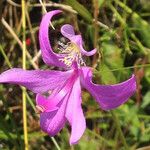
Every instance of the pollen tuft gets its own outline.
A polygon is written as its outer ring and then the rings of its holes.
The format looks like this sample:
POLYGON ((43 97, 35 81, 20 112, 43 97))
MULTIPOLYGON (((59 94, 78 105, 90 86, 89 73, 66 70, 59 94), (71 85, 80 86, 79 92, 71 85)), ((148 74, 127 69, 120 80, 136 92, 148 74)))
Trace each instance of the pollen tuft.
POLYGON ((78 65, 78 66, 83 65, 85 66, 85 62, 83 61, 82 56, 80 50, 80 49, 77 44, 76 44, 72 42, 67 43, 66 45, 60 42, 58 44, 61 46, 60 51, 61 54, 65 54, 64 58, 58 59, 61 61, 65 64, 66 64, 67 67, 71 67, 71 66, 74 60, 75 61, 76 61, 78 65))

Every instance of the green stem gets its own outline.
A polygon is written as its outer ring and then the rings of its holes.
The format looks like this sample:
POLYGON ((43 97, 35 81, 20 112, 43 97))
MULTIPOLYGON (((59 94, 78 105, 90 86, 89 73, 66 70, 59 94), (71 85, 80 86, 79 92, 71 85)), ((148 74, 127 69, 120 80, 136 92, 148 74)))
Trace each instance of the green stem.
POLYGON ((10 69, 11 67, 12 69, 12 66, 5 52, 4 51, 3 47, 0 45, 0 50, 6 62, 10 69))
MULTIPOLYGON (((23 108, 23 122, 24 138, 25 150, 28 150, 29 149, 28 140, 28 136, 27 121, 27 108, 26 104, 27 106, 26 102, 27 104, 26 97, 26 90, 23 86, 22 90, 23 88, 22 92, 23 108)), ((25 0, 22 0, 22 23, 23 33, 23 37, 22 41, 23 45, 22 62, 23 63, 22 65, 23 69, 26 69, 26 18, 25 14, 26 8, 25 0)))
POLYGON ((116 129, 117 129, 120 136, 122 142, 126 150, 129 150, 129 148, 127 144, 123 133, 121 129, 121 128, 118 117, 113 111, 111 111, 112 117, 116 125, 116 129))
MULTIPOLYGON (((143 65, 138 65, 126 67, 123 67, 114 69, 110 69, 111 72, 113 72, 121 70, 127 70, 136 68, 149 67, 150 67, 150 64, 141 64, 143 65)), ((99 74, 99 71, 98 70, 94 68, 94 74, 99 74)), ((108 72, 104 70, 103 73, 106 72, 108 72)))
POLYGON ((56 147, 58 149, 56 150, 61 150, 61 149, 56 141, 54 137, 51 137, 51 139, 56 147))
POLYGON ((109 4, 109 6, 112 11, 116 16, 117 19, 121 24, 124 29, 127 29, 125 30, 129 32, 131 37, 136 43, 139 48, 139 50, 140 50, 142 54, 147 55, 148 52, 147 51, 140 41, 139 40, 135 35, 130 29, 122 17, 118 12, 115 7, 111 4, 109 4))
MULTIPOLYGON (((91 113, 90 115, 89 113, 86 117, 86 119, 90 119, 94 118, 92 119, 101 118, 105 118, 103 117, 111 118, 112 117, 111 114, 101 114, 99 113, 94 115, 91 113)), ((137 114, 137 117, 140 119, 150 120, 150 116, 149 115, 141 114, 137 114)), ((121 117, 125 117, 127 115, 125 114, 120 114, 117 116, 121 117)))
POLYGON ((96 133, 87 128, 86 131, 87 129, 87 133, 88 132, 96 137, 101 141, 102 141, 107 145, 111 147, 115 146, 113 145, 114 144, 108 141, 110 140, 108 140, 96 133))

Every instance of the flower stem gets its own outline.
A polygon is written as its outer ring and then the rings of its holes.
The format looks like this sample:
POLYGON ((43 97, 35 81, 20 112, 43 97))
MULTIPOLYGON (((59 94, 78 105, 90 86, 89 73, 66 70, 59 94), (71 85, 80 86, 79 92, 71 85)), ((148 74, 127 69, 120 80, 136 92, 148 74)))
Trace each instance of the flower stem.
POLYGON ((100 59, 101 55, 101 52, 98 45, 99 32, 98 21, 99 9, 98 4, 98 0, 93 0, 94 14, 94 20, 93 24, 94 28, 94 48, 97 48, 97 53, 93 56, 93 60, 92 65, 93 63, 93 68, 96 68, 98 63, 99 63, 101 58, 100 59))
MULTIPOLYGON (((23 40, 22 38, 23 42, 22 40, 23 46, 22 60, 23 64, 22 65, 23 69, 26 69, 26 18, 25 13, 26 9, 25 0, 22 0, 22 22, 23 36, 23 40)), ((22 94, 23 106, 23 121, 24 137, 24 142, 25 148, 23 149, 28 150, 28 138, 27 123, 27 117, 26 102, 26 90, 23 86, 22 94)))
POLYGON ((54 137, 51 137, 51 139, 56 147, 58 149, 56 150, 61 150, 61 149, 56 141, 54 137))
POLYGON ((3 49, 2 45, 0 45, 0 50, 6 62, 10 69, 11 67, 12 69, 12 66, 6 54, 3 49))
POLYGON ((129 150, 129 148, 127 144, 123 133, 121 129, 121 128, 118 117, 113 111, 111 111, 112 117, 116 125, 116 127, 120 135, 120 137, 125 149, 128 150, 129 150))

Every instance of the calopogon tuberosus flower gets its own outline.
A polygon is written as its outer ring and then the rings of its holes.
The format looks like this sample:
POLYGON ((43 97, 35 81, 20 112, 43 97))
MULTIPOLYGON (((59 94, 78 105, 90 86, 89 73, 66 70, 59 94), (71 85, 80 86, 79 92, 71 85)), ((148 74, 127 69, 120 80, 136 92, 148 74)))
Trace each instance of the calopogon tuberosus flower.
POLYGON ((92 71, 91 67, 87 67, 84 62, 82 58, 83 55, 87 56, 91 56, 96 53, 96 49, 89 51, 84 50, 83 45, 83 41, 81 35, 76 35, 74 30, 72 26, 68 24, 63 25, 61 28, 61 34, 70 41, 67 45, 60 43, 61 47, 60 53, 55 53, 52 49, 51 45, 49 41, 49 24, 53 16, 60 13, 60 10, 55 10, 45 14, 42 19, 40 26, 39 33, 39 39, 42 56, 44 62, 48 65, 60 67, 64 69, 64 71, 50 70, 25 70, 17 68, 11 69, 5 72, 0 75, 0 83, 8 83, 17 84, 23 86, 37 94, 36 99, 36 103, 37 107, 41 110, 40 117, 40 125, 42 130, 52 136, 56 135, 64 126, 68 122, 71 127, 71 131, 70 144, 76 144, 84 133, 86 127, 86 123, 85 119, 81 105, 82 100, 81 95, 81 87, 87 89, 98 103, 101 109, 105 110, 109 110, 114 109, 124 103, 134 94, 136 87, 135 76, 132 74, 131 78, 121 83, 113 85, 99 85, 92 82, 92 71), (51 93, 47 96, 43 95, 47 92, 51 93))

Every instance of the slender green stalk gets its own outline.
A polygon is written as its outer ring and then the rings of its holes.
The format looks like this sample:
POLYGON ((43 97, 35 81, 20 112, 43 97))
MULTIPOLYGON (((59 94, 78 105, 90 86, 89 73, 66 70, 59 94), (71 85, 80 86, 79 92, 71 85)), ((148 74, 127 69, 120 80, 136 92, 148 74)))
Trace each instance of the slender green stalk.
MULTIPOLYGON (((110 114, 103 114, 97 113, 99 114, 94 114, 90 113, 92 114, 86 116, 86 119, 94 119, 108 117, 106 118, 110 118, 113 116, 110 114)), ((143 119, 150 120, 150 116, 149 115, 141 114, 137 114, 137 116, 139 119, 143 119)), ((125 117, 127 115, 125 114, 120 114, 117 116, 121 117, 125 117)))
POLYGON ((0 50, 7 64, 8 64, 9 68, 12 68, 12 66, 8 58, 1 45, 0 46, 0 50))
MULTIPOLYGON (((131 66, 127 67, 123 67, 114 69, 110 69, 111 72, 113 72, 121 70, 127 70, 136 68, 140 68, 145 67, 143 68, 150 67, 150 64, 142 64, 140 65, 131 66)), ((99 70, 94 69, 94 74, 99 74, 99 70)), ((104 70, 103 73, 106 72, 108 72, 104 70)))
MULTIPOLYGON (((124 59, 126 55, 126 52, 131 55, 132 53, 131 49, 130 51, 129 41, 128 37, 127 30, 128 29, 124 28, 123 32, 124 40, 124 44, 125 50, 124 59)), ((127 19, 127 13, 124 9, 123 14, 123 18, 125 23, 128 24, 126 23, 127 19)), ((123 1, 126 6, 127 1, 128 0, 125 0, 123 1)))
POLYGON ((98 38, 100 38, 99 35, 99 28, 97 23, 98 21, 99 9, 98 4, 98 0, 93 0, 94 13, 93 11, 94 15, 94 20, 93 24, 94 30, 94 36, 93 34, 94 38, 94 43, 93 43, 95 48, 99 49, 98 50, 97 52, 98 55, 94 55, 93 58, 93 63, 92 61, 93 67, 94 68, 96 68, 100 61, 100 60, 101 59, 96 57, 99 56, 100 58, 101 55, 101 54, 98 44, 98 38))
MULTIPOLYGON (((23 37, 22 41, 23 45, 23 49, 22 58, 23 66, 22 64, 23 69, 26 69, 26 14, 25 16, 26 7, 25 0, 22 0, 22 21, 23 37)), ((22 94, 23 106, 23 122, 24 136, 24 140, 25 148, 23 149, 28 150, 28 138, 27 123, 27 115, 26 100, 26 90, 23 86, 22 94)))
POLYGON ((145 55, 147 55, 148 52, 146 50, 142 44, 132 31, 130 29, 122 17, 118 12, 113 5, 110 4, 109 6, 112 11, 116 16, 116 17, 123 27, 130 33, 131 37, 136 43, 139 48, 139 49, 141 52, 142 53, 145 55))
POLYGON ((127 144, 123 133, 121 129, 121 128, 118 117, 113 111, 111 111, 112 117, 114 121, 115 125, 116 123, 116 128, 118 132, 120 135, 120 137, 125 149, 128 150, 129 150, 129 148, 127 144))
POLYGON ((61 150, 61 149, 56 141, 54 137, 51 137, 51 139, 56 147, 58 149, 56 150, 61 150))
POLYGON ((34 111, 36 112, 36 108, 35 105, 30 97, 27 93, 26 91, 26 96, 29 103, 34 111))
POLYGON ((110 70, 111 71, 125 70, 137 68, 148 67, 150 67, 150 64, 141 64, 143 65, 138 65, 126 67, 119 68, 110 70))
POLYGON ((112 144, 114 143, 108 142, 110 141, 106 139, 100 135, 94 132, 87 128, 86 131, 87 129, 87 133, 88 132, 92 135, 93 135, 98 138, 98 139, 102 141, 107 145, 111 147, 115 146, 112 144))

